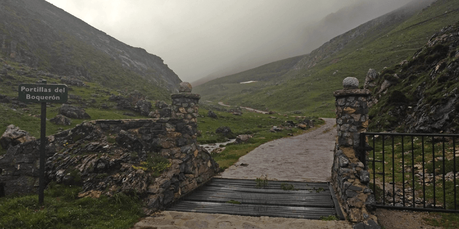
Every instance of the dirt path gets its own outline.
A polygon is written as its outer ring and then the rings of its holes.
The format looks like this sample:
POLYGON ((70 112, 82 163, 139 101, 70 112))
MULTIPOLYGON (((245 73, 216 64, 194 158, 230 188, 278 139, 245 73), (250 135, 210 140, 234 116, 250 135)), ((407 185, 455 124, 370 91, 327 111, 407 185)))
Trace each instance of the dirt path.
POLYGON ((326 182, 331 180, 331 168, 333 161, 333 154, 336 132, 334 128, 336 119, 328 118, 323 126, 313 131, 300 135, 294 137, 279 139, 263 144, 239 159, 235 165, 231 166, 219 176, 223 178, 244 179, 255 179, 265 175, 271 180, 307 181, 308 182, 326 182))

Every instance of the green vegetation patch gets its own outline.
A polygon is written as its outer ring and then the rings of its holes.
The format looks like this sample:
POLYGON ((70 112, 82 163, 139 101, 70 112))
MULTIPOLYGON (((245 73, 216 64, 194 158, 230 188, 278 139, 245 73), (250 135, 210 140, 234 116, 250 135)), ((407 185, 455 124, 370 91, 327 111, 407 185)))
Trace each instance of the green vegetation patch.
POLYGON ((433 216, 431 217, 422 219, 429 225, 446 229, 452 229, 459 228, 459 214, 455 213, 429 213, 433 216))
POLYGON ((253 137, 248 142, 241 144, 230 144, 226 146, 224 151, 220 153, 212 153, 212 157, 220 166, 220 170, 222 171, 237 162, 240 157, 248 153, 262 144, 280 138, 292 136, 304 133, 311 130, 309 127, 305 130, 298 128, 287 128, 278 132, 271 132, 270 129, 274 126, 279 126, 286 125, 286 121, 293 121, 297 123, 306 119, 314 121, 316 128, 325 123, 323 120, 316 117, 303 117, 297 120, 297 115, 267 114, 261 114, 253 112, 245 111, 239 116, 227 112, 217 111, 213 110, 217 115, 219 119, 213 119, 207 116, 209 107, 203 106, 207 108, 199 108, 198 129, 201 133, 197 140, 201 144, 205 144, 222 142, 226 142, 228 138, 220 134, 216 134, 215 131, 218 127, 225 126, 229 127, 235 135, 248 134, 253 137))
MULTIPOLYGON (((459 204, 459 195, 455 198, 453 194, 455 189, 459 193, 459 189, 455 185, 459 184, 459 177, 456 177, 456 183, 451 177, 449 178, 445 175, 454 171, 458 172, 458 168, 454 169, 454 165, 459 166, 459 161, 456 157, 456 164, 454 161, 453 142, 433 142, 426 138, 423 143, 421 137, 403 137, 403 143, 401 137, 394 137, 393 141, 394 145, 392 148, 392 138, 384 139, 384 148, 382 144, 384 138, 380 136, 374 140, 375 146, 375 151, 369 151, 369 171, 373 181, 373 172, 376 172, 375 178, 379 183, 383 181, 383 172, 386 184, 385 191, 392 190, 392 185, 386 185, 392 183, 396 183, 396 189, 403 190, 403 184, 406 190, 414 188, 416 197, 426 199, 426 205, 432 204, 433 202, 448 209, 455 209, 454 203, 459 204), (431 174, 435 171, 436 176, 434 180, 431 174), (422 179, 422 174, 425 174, 425 180, 422 179), (373 159, 377 162, 372 163, 373 159)), ((382 185, 378 185, 375 190, 377 201, 382 202, 382 198, 383 194, 382 185)), ((369 138, 369 143, 373 148, 373 138, 369 138)), ((406 193, 411 195, 411 191, 406 191, 406 193)), ((412 203, 412 201, 406 200, 406 203, 412 203)), ((374 184, 369 184, 372 189, 374 184)))
POLYGON ((38 206, 38 195, 33 195, 18 197, 8 197, 0 198, 0 228, 36 228, 40 229, 51 228, 108 228, 106 229, 118 228, 123 229, 130 228, 143 216, 139 199, 134 196, 128 196, 124 194, 117 194, 113 197, 102 196, 98 199, 88 198, 78 198, 77 195, 81 189, 80 187, 73 187, 51 184, 45 192, 44 206, 38 206))
POLYGON ((299 189, 295 189, 294 185, 292 184, 282 183, 280 187, 281 187, 282 190, 289 191, 293 190, 297 190, 299 189))

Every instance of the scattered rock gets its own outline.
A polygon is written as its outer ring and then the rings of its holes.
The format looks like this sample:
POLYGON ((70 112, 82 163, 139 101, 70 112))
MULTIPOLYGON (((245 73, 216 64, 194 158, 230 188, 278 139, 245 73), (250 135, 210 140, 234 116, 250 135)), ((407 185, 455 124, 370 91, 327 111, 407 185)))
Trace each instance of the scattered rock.
POLYGON ((136 110, 140 112, 140 114, 144 116, 148 116, 150 112, 150 110, 152 106, 151 102, 150 102, 146 100, 140 100, 136 103, 135 110, 136 110))
POLYGON ((231 138, 229 137, 233 135, 232 131, 229 127, 225 126, 220 126, 222 127, 218 127, 215 132, 215 133, 224 135, 225 136, 231 138))
POLYGON ((31 141, 36 140, 36 138, 32 136, 26 131, 22 130, 18 127, 17 127, 12 124, 7 127, 5 131, 0 138, 0 145, 1 145, 3 149, 7 149, 11 147, 22 143, 31 141))
POLYGON ((244 143, 250 140, 253 137, 250 135, 238 135, 236 138, 236 143, 244 143))
POLYGON ((57 114, 59 115, 55 115, 57 116, 53 118, 49 121, 57 125, 63 125, 67 126, 71 125, 71 119, 68 118, 60 114, 57 114))
POLYGON ((207 116, 211 118, 217 119, 218 117, 213 111, 209 110, 207 116))
POLYGON ((11 101, 11 100, 8 96, 4 95, 0 95, 0 103, 10 103, 11 101))
POLYGON ((305 124, 299 124, 298 127, 299 128, 304 130, 307 129, 307 125, 305 124))
POLYGON ((81 119, 89 119, 91 118, 89 114, 87 114, 83 108, 72 106, 67 104, 63 104, 60 108, 59 110, 59 114, 61 114, 65 116, 70 118, 81 119))
POLYGON ((164 101, 158 101, 155 103, 155 107, 158 109, 168 108, 166 107, 168 107, 168 103, 167 105, 164 101))
POLYGON ((61 80, 62 83, 75 86, 85 86, 85 83, 82 81, 77 79, 73 79, 65 77, 62 77, 61 80))
POLYGON ((282 128, 275 126, 273 126, 270 130, 270 132, 277 132, 282 131, 282 128))
POLYGON ((234 115, 241 116, 242 114, 242 112, 240 111, 232 111, 229 113, 232 113, 234 115))

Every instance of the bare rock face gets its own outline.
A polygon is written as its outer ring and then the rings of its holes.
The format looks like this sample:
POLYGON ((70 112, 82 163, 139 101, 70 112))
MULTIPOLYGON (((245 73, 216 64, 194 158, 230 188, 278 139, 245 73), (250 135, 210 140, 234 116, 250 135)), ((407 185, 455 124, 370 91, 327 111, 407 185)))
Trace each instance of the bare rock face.
POLYGON ((373 69, 369 69, 366 76, 364 85, 364 89, 367 89, 374 88, 376 85, 374 81, 377 79, 378 75, 378 73, 373 69))
POLYGON ((59 114, 63 115, 69 118, 82 119, 90 119, 91 117, 87 114, 83 108, 72 106, 67 104, 63 104, 59 110, 59 114))
POLYGON ((36 138, 32 136, 27 132, 11 124, 7 128, 3 134, 0 138, 0 144, 2 148, 7 149, 13 146, 26 142, 36 140, 36 138))

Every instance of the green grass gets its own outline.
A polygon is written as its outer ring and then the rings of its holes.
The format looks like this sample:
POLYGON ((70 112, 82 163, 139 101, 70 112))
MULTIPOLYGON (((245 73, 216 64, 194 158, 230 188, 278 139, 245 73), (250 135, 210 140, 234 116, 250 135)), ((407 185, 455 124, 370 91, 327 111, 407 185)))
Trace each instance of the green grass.
POLYGON ((18 197, 8 197, 0 198, 0 228, 77 228, 122 228, 124 229, 132 227, 143 215, 140 200, 135 197, 129 196, 122 194, 118 194, 113 197, 102 196, 98 199, 86 198, 78 198, 77 195, 80 190, 80 187, 71 187, 51 184, 45 192, 44 206, 38 206, 38 195, 33 195, 18 197))
MULTIPOLYGON (((420 197, 427 200, 426 205, 434 201, 438 204, 442 205, 446 204, 446 209, 454 209, 454 182, 445 180, 443 186, 443 176, 449 172, 454 171, 454 166, 453 146, 452 142, 441 142, 433 143, 426 138, 423 145, 421 137, 413 137, 413 145, 411 142, 411 137, 404 137, 402 146, 402 141, 401 137, 394 137, 394 146, 392 149, 392 138, 385 139, 383 149, 382 144, 382 137, 375 138, 375 154, 371 151, 368 156, 370 160, 368 167, 373 180, 373 171, 376 171, 376 179, 382 182, 384 177, 377 173, 384 173, 386 184, 394 181, 401 190, 405 181, 405 189, 414 188, 415 192, 416 198, 420 197), (424 170, 426 175, 433 172, 435 167, 435 175, 440 175, 440 178, 436 178, 435 183, 435 189, 434 191, 433 181, 427 182, 425 187, 416 174, 424 170), (376 162, 374 166, 371 162, 373 159, 377 161, 384 161, 384 163, 376 162), (413 186, 413 172, 415 181, 413 186), (445 149, 443 154, 443 144, 445 149), (444 161, 439 159, 444 157, 444 161), (402 165, 405 165, 404 170, 402 165)), ((381 186, 377 191, 377 197, 381 202, 382 193, 381 186)), ((392 190, 392 185, 386 185, 385 190, 392 190)), ((373 139, 369 137, 369 144, 373 147, 373 139)), ((459 208, 459 194, 456 198, 457 207, 459 208)), ((458 172, 459 163, 457 163, 455 172, 458 172)), ((459 177, 456 177, 456 184, 459 184, 459 177)), ((455 190, 459 193, 457 186, 455 190)))
MULTIPOLYGON (((297 121, 297 115, 267 114, 262 114, 246 111, 245 110, 241 116, 234 115, 227 112, 215 111, 219 119, 214 119, 207 117, 208 107, 205 105, 199 109, 198 128, 201 132, 201 136, 197 139, 200 144, 223 142, 227 141, 227 137, 220 134, 216 134, 215 131, 219 126, 227 126, 231 129, 235 136, 242 134, 249 134, 253 136, 249 141, 243 144, 231 144, 227 145, 224 151, 220 153, 213 153, 212 156, 214 159, 220 166, 221 171, 222 171, 237 162, 240 157, 246 154, 262 144, 273 140, 285 137, 297 135, 303 133, 308 130, 304 130, 297 128, 285 129, 279 132, 270 132, 271 126, 280 126, 285 125, 285 121, 291 120, 297 123, 304 120, 305 118, 299 119, 297 121)), ((307 119, 314 119, 316 127, 322 125, 324 121, 315 117, 307 117, 307 119)))
POLYGON ((282 190, 289 191, 293 190, 297 190, 299 189, 295 189, 294 185, 292 184, 282 183, 280 187, 282 190))
MULTIPOLYGON (((137 119, 148 118, 131 111, 119 110, 112 108, 117 104, 108 100, 110 94, 119 94, 119 92, 94 82, 85 82, 86 86, 68 86, 69 90, 69 95, 75 95, 80 96, 87 106, 86 111, 91 117, 91 120, 100 119, 137 119), (106 104, 110 109, 101 109, 102 104, 106 104), (124 113, 132 113, 136 116, 128 116, 124 113)), ((3 133, 8 125, 13 124, 21 129, 26 131, 36 138, 40 138, 41 104, 37 103, 26 104, 26 107, 18 106, 12 103, 0 103, 0 133, 3 133)), ((2 82, 0 85, 0 94, 12 97, 18 97, 17 90, 20 83, 35 83, 39 79, 43 79, 47 80, 48 84, 61 84, 62 82, 58 79, 48 76, 30 77, 25 75, 21 75, 13 71, 8 72, 11 77, 2 79, 8 83, 2 82)), ((75 119, 71 119, 73 123, 69 126, 62 126, 56 125, 48 121, 46 124, 46 136, 54 134, 62 130, 72 128, 79 124, 88 120, 75 119)), ((57 114, 61 104, 48 103, 46 113, 47 120, 54 118, 57 114)), ((21 64, 9 61, 4 61, 16 69, 25 69, 24 71, 33 73, 35 70, 21 64)), ((80 104, 71 104, 77 106, 83 106, 80 104)), ((0 154, 2 153, 3 149, 0 149, 0 154)), ((69 102, 76 102, 70 99, 69 102)))
POLYGON ((459 214, 455 213, 431 213, 432 217, 422 219, 429 225, 439 227, 446 229, 452 229, 459 228, 459 214))
POLYGON ((265 188, 267 187, 269 182, 268 180, 268 176, 266 175, 256 178, 255 183, 256 181, 256 186, 254 187, 259 188, 265 188))
POLYGON ((225 203, 236 204, 241 204, 241 202, 233 200, 230 200, 225 203))
POLYGON ((389 67, 398 64, 403 60, 408 59, 421 47, 426 44, 427 40, 435 33, 445 26, 457 23, 457 12, 450 12, 459 5, 459 0, 451 1, 437 1, 430 7, 407 18, 399 17, 393 17, 385 23, 376 23, 368 28, 361 36, 357 36, 345 42, 343 37, 338 37, 322 47, 325 53, 312 52, 310 56, 306 55, 300 57, 287 59, 261 66, 247 71, 217 79, 198 86, 194 90, 202 95, 203 100, 208 100, 216 102, 221 101, 234 105, 241 105, 260 109, 278 111, 292 111, 299 110, 312 116, 327 117, 335 117, 335 110, 333 92, 342 88, 342 80, 346 77, 357 77, 362 87, 369 67, 380 71, 385 67, 389 67), (300 63, 309 61, 309 65, 289 67, 294 62, 300 63), (238 82, 256 80, 260 82, 242 85, 238 82), (345 44, 343 48, 335 53, 330 52, 337 50, 341 43, 345 44))

